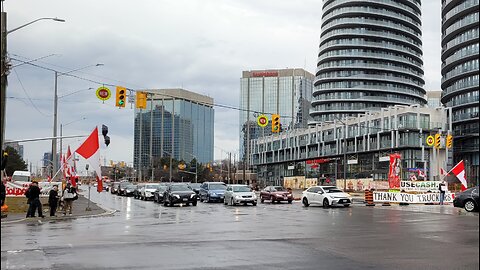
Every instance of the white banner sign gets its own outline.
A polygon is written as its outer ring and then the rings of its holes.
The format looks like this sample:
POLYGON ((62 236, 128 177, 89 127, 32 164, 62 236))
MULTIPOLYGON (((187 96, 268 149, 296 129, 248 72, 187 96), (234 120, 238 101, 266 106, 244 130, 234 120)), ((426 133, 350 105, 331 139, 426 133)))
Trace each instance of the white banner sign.
MULTIPOLYGON (((373 202, 381 202, 404 203, 413 203, 411 204, 420 203, 436 203, 440 201, 440 193, 433 193, 411 194, 407 193, 387 192, 373 192, 373 202)), ((445 197, 444 202, 453 202, 454 194, 452 193, 445 193, 445 197)))
MULTIPOLYGON (((17 181, 13 182, 7 182, 6 189, 6 195, 9 197, 15 197, 17 196, 21 197, 25 197, 25 192, 31 184, 31 182, 17 181)), ((60 190, 61 190, 62 184, 61 182, 38 182, 40 190, 41 188, 41 192, 40 196, 43 197, 48 197, 49 195, 50 190, 53 189, 53 185, 58 185, 59 189, 60 190)))
POLYGON ((400 184, 400 190, 411 191, 439 191, 439 186, 441 182, 442 181, 401 181, 400 184))

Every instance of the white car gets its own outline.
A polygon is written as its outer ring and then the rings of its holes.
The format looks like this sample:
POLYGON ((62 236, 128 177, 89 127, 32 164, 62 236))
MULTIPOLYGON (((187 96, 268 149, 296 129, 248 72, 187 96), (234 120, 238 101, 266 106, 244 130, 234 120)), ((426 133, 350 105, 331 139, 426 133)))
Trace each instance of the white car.
POLYGON ((333 206, 342 205, 348 208, 352 202, 352 199, 350 195, 345 193, 336 187, 334 186, 314 186, 309 188, 302 193, 302 201, 303 205, 307 207, 311 204, 319 204, 325 207, 333 206))
POLYGON ((238 184, 234 185, 228 185, 224 193, 224 204, 227 205, 227 204, 231 205, 242 204, 247 205, 245 204, 250 203, 254 206, 258 205, 257 204, 257 198, 256 194, 252 191, 250 187, 246 185, 241 185, 238 184))
POLYGON ((151 183, 147 183, 149 184, 145 184, 140 190, 140 199, 143 200, 149 200, 154 198, 154 193, 157 189, 159 185, 160 184, 151 183))

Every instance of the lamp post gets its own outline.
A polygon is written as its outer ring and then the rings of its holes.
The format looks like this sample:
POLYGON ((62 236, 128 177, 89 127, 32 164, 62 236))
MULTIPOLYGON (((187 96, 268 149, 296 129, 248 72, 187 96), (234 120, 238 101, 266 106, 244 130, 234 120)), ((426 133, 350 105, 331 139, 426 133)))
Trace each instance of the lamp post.
MULTIPOLYGON (((347 146, 346 142, 347 136, 347 124, 341 120, 336 117, 335 116, 335 120, 340 122, 344 127, 343 146, 343 173, 344 187, 344 191, 346 191, 346 187, 347 161, 347 154, 346 156, 347 150, 347 146)), ((336 175, 338 169, 336 164, 336 175)), ((337 180, 337 175, 335 177, 336 179, 334 180, 337 180)), ((327 121, 325 122, 330 122, 331 124, 331 121, 327 121)))
MULTIPOLYGON (((55 73, 54 102, 54 114, 53 131, 53 135, 54 139, 52 141, 52 153, 53 171, 56 171, 58 166, 57 161, 57 139, 55 138, 57 135, 57 125, 58 103, 58 89, 57 85, 58 77, 63 75, 67 75, 71 73, 91 67, 96 66, 96 67, 101 66, 103 66, 103 64, 97 63, 98 64, 90 65, 86 66, 72 70, 67 72, 59 73, 57 71, 53 72, 55 73)), ((53 179, 53 174, 52 177, 53 179)))
MULTIPOLYGON (((6 105, 7 75, 8 77, 10 65, 7 60, 7 35, 20 29, 25 27, 38 21, 45 20, 51 20, 59 22, 65 22, 65 20, 56 18, 48 18, 46 17, 37 19, 15 28, 7 31, 7 13, 2 11, 1 14, 1 77, 0 100, 0 108, 1 120, 1 136, 0 143, 2 150, 4 145, 5 125, 6 105)), ((1 177, 3 178, 3 174, 1 177)))

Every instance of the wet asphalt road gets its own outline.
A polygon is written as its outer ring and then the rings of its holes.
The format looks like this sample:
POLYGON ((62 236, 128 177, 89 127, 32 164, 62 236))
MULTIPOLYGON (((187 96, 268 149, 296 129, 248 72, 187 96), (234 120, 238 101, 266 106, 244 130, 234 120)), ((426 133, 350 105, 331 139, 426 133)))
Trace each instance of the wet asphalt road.
POLYGON ((164 207, 158 204, 112 195, 108 193, 92 194, 92 200, 105 207, 119 210, 113 216, 55 221, 40 223, 36 222, 1 225, 1 269, 313 269, 479 269, 479 215, 453 215, 400 211, 389 208, 371 208, 361 205, 354 205, 349 208, 324 209, 320 207, 303 208, 298 201, 291 204, 259 204, 255 206, 226 206, 217 203, 213 204, 200 203, 195 207, 164 207))

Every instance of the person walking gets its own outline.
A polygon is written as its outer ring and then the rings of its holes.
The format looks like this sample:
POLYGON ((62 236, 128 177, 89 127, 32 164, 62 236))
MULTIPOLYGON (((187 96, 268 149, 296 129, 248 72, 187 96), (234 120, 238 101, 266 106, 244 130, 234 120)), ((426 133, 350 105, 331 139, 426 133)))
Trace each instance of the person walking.
POLYGON ((440 183, 439 187, 440 195, 440 205, 444 205, 445 195, 447 188, 445 181, 444 180, 440 183))
POLYGON ((49 193, 49 199, 50 215, 51 217, 55 216, 58 205, 58 198, 59 200, 58 191, 58 185, 54 185, 52 189, 49 193))
POLYGON ((32 181, 32 183, 26 192, 26 195, 28 199, 29 204, 29 208, 28 208, 26 217, 35 217, 35 212, 38 208, 38 216, 42 218, 46 217, 42 214, 42 205, 39 197, 40 197, 41 190, 40 189, 37 181, 32 181))
POLYGON ((63 196, 62 196, 64 204, 64 215, 66 215, 68 210, 68 214, 71 215, 72 215, 72 211, 73 201, 77 199, 78 197, 76 190, 74 187, 72 187, 70 183, 67 183, 67 184, 63 192, 63 196))

